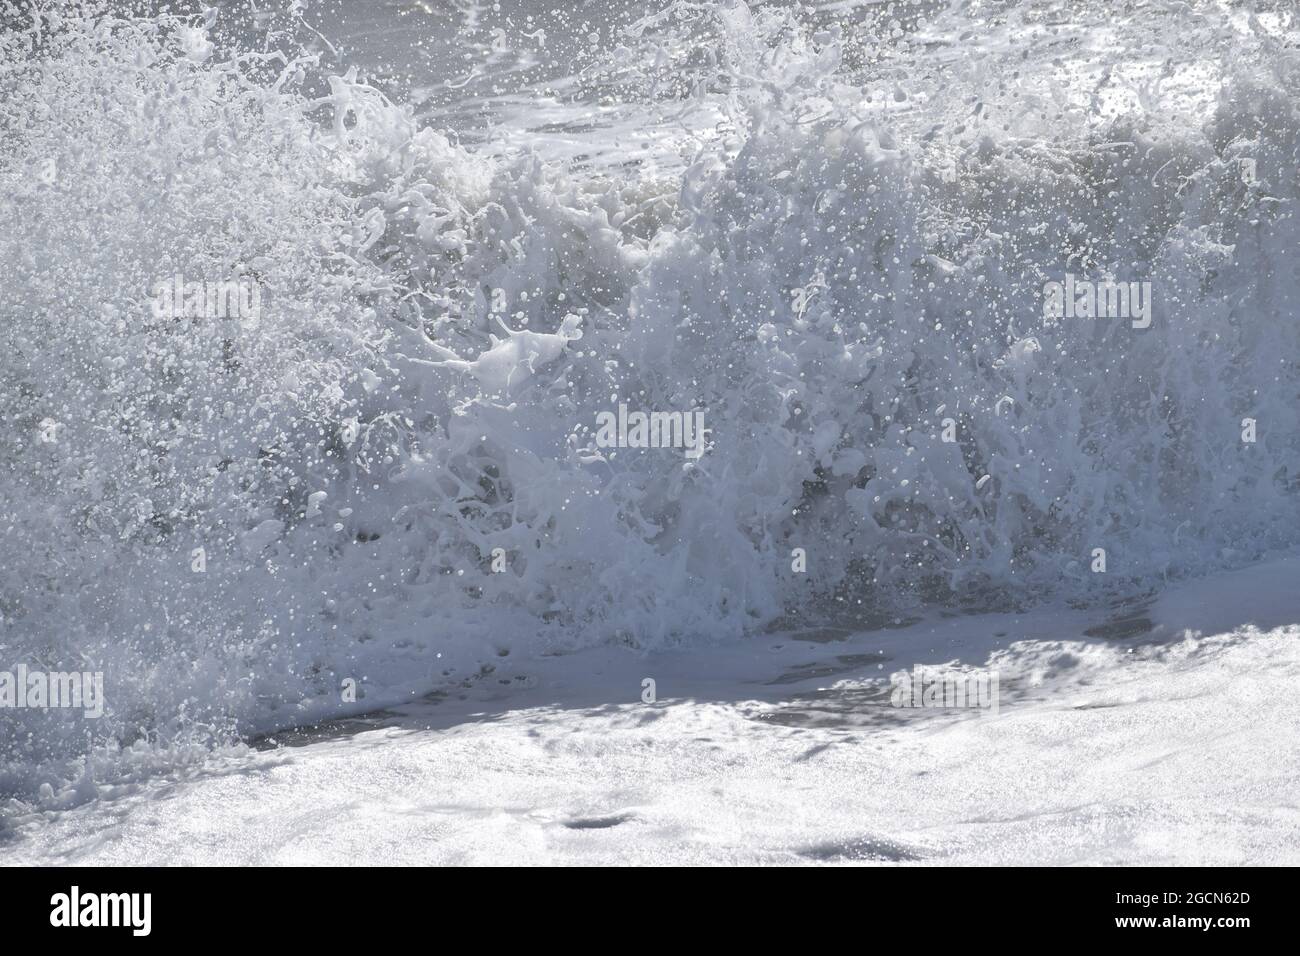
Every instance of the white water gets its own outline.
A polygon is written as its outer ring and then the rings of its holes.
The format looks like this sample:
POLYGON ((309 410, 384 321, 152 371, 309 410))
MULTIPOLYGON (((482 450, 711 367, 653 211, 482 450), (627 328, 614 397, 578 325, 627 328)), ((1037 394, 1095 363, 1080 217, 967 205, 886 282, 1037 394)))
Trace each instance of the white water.
POLYGON ((60 713, 0 711, 0 787, 17 809, 91 795, 100 782, 201 759, 232 736, 380 706, 454 687, 526 684, 540 657, 602 644, 626 653, 830 622, 858 628, 947 608, 986 611, 1068 599, 1085 604, 1257 560, 1298 540, 1297 284, 1300 54, 1294 10, 1270 3, 962 3, 791 8, 678 3, 668 13, 442 5, 433 11, 326 6, 246 22, 232 3, 217 18, 26 19, 10 11, 0 48, 0 386, 1 664, 104 671, 110 713, 98 722, 60 713), (594 416, 623 402, 649 410, 703 410, 713 445, 698 463, 671 452, 596 449, 594 416), (152 283, 178 273, 194 280, 254 277, 265 311, 253 329, 213 320, 155 323, 146 302, 152 283), (1041 284, 1066 273, 1152 281, 1155 323, 1043 320, 1041 284), (396 32, 442 39, 392 53, 396 32), (359 680, 364 699, 341 704, 341 681, 359 680), (1107 575, 1089 573, 1095 547, 1108 550, 1107 575), (1254 158, 1259 182, 1243 183, 1237 159, 1254 158), (791 573, 791 549, 806 549, 809 573, 791 573), (1258 442, 1240 441, 1242 418, 1258 420, 1258 442), (959 443, 939 440, 945 417, 959 423, 959 443), (493 548, 507 552, 508 571, 491 573, 493 548), (796 289, 818 289, 801 311, 796 289))
POLYGON ((394 865, 894 863, 996 865, 1296 865, 1300 858, 1295 792, 1300 780, 1300 712, 1293 699, 1300 672, 1299 560, 1292 558, 1175 589, 1153 602, 1103 613, 1055 612, 951 618, 873 634, 807 632, 636 656, 603 647, 536 663, 524 688, 494 692, 486 685, 305 734, 276 734, 277 748, 212 757, 203 767, 145 775, 94 788, 99 800, 79 805, 72 795, 12 819, 0 860, 20 864, 394 865), (890 671, 951 661, 997 666, 1003 679, 998 715, 953 711, 897 711, 888 705, 890 671), (1088 638, 1082 632, 1109 622, 1142 631, 1124 641, 1088 638), (660 700, 640 703, 641 680, 652 674, 660 700))

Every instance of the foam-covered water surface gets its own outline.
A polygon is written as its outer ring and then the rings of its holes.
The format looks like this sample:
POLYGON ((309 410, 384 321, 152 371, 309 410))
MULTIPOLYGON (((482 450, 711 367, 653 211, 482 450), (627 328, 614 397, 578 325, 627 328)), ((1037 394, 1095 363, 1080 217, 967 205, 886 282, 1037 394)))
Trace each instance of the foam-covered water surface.
POLYGON ((1004 610, 1064 599, 1089 607, 1249 563, 1300 542, 1300 224, 1300 25, 1290 2, 1199 0, 779 4, 303 3, 251 6, 230 0, 204 12, 79 1, 34 15, 27 2, 1 2, 0 77, 0 664, 104 672, 106 715, 0 710, 0 793, 24 804, 206 753, 239 736, 377 708, 452 687, 522 684, 526 661, 601 644, 644 650, 800 627, 864 628, 937 611, 1004 610), (597 417, 621 408, 701 415, 706 439, 698 449, 607 447, 597 417), (1045 288, 1064 281, 1148 283, 1146 320, 1046 314, 1045 288), (156 287, 176 280, 256 288, 258 315, 159 314, 156 287))
POLYGON ((718 864, 841 865, 1294 865, 1299 857, 1294 792, 1300 777, 1300 753, 1292 744, 1300 724, 1291 689, 1300 675, 1300 595, 1277 585, 1296 579, 1300 564, 1294 557, 1172 588, 1151 605, 1152 631, 1145 640, 1088 639, 1080 633, 1104 614, 1043 609, 1027 613, 953 617, 889 631, 846 635, 831 645, 779 635, 633 655, 612 647, 533 662, 526 686, 507 690, 480 685, 357 720, 333 721, 307 731, 274 734, 255 750, 216 754, 202 766, 161 770, 99 786, 96 801, 78 804, 71 794, 10 817, 0 836, 0 863, 134 866, 161 860, 180 865, 718 864), (999 712, 890 707, 891 677, 919 662, 990 665, 1003 675, 999 712), (644 676, 657 678, 657 701, 638 699, 644 676))

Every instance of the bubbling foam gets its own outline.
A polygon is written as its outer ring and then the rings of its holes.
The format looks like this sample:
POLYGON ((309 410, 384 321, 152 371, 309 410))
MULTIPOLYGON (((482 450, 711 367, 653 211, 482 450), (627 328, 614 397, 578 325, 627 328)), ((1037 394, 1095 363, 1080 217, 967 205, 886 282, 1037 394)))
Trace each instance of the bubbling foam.
POLYGON ((1018 3, 975 30, 973 6, 849 30, 809 14, 731 4, 678 4, 632 28, 608 69, 632 95, 726 115, 688 163, 619 172, 459 147, 350 71, 334 76, 306 52, 249 51, 202 17, 121 18, 90 7, 17 23, 3 43, 0 390, 0 515, 11 557, 0 571, 6 662, 105 672, 106 716, 92 726, 49 714, 6 715, 0 789, 23 795, 78 775, 84 781, 232 737, 475 680, 515 681, 518 659, 613 640, 640 647, 738 634, 796 616, 862 623, 925 604, 979 607, 1133 586, 1242 562, 1297 541, 1297 172, 1300 149, 1294 24, 1274 17, 1214 29, 1196 4, 1170 3, 1142 23, 1097 14, 1057 23, 1036 3, 1018 3), (1042 288, 1067 276, 1151 283, 1151 326, 1044 314, 1042 288), (709 422, 703 454, 597 442, 596 416, 625 406, 709 422), (257 285, 257 322, 150 308, 151 289, 172 278, 257 285), (679 57, 692 80, 669 93, 652 80, 679 57), (343 679, 359 681, 361 700, 340 701, 343 679))

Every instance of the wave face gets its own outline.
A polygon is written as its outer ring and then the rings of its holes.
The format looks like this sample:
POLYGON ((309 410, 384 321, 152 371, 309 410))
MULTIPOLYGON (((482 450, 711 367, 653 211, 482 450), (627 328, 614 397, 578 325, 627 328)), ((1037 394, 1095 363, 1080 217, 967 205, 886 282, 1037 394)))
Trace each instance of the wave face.
POLYGON ((0 793, 66 803, 94 789, 94 781, 245 733, 393 701, 468 680, 521 680, 518 659, 614 640, 638 647, 731 636, 797 619, 865 623, 930 605, 973 608, 1097 594, 1241 563, 1300 541, 1300 223, 1300 50, 1289 4, 1178 2, 1071 4, 1005 1, 808 10, 683 2, 626 24, 571 77, 568 107, 587 116, 605 103, 624 126, 586 129, 588 150, 519 149, 527 108, 462 141, 328 57, 297 11, 255 17, 256 43, 228 25, 242 14, 126 16, 92 4, 34 17, 23 3, 5 11, 0 49, 0 514, 6 553, 0 573, 0 666, 104 672, 107 713, 97 721, 58 711, 0 710, 0 793), (1045 288, 1065 280, 1149 282, 1149 321, 1045 314, 1045 288), (607 447, 597 416, 627 409, 703 415, 705 449, 607 447), (159 314, 158 283, 237 283, 261 302, 256 317, 159 314), (362 701, 340 703, 343 679, 359 681, 362 701), (620 164, 624 139, 642 152, 620 164))

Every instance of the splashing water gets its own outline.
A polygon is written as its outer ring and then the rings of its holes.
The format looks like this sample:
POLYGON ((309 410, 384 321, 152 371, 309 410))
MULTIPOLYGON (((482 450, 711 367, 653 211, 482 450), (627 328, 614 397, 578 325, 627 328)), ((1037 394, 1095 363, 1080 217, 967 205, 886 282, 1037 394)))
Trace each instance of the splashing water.
MULTIPOLYGON (((98 722, 56 712, 0 710, 0 792, 26 797, 79 776, 82 783, 258 730, 339 712, 341 681, 358 681, 367 707, 468 680, 516 680, 516 659, 614 640, 638 647, 740 634, 796 616, 861 623, 917 606, 985 607, 1117 590, 1240 563, 1300 540, 1299 282, 1300 24, 1288 4, 1207 2, 1081 3, 962 1, 819 8, 676 2, 618 27, 547 94, 525 83, 461 143, 438 127, 466 109, 449 90, 398 101, 326 55, 298 4, 257 18, 256 43, 223 25, 237 13, 124 15, 92 3, 35 15, 26 3, 0 4, 0 337, 0 517, 7 554, 0 571, 0 664, 104 672, 109 712, 98 722), (595 416, 619 407, 704 414, 709 449, 697 459, 667 448, 602 448, 595 416), (1150 282, 1151 322, 1044 315, 1044 286, 1066 278, 1150 282), (157 314, 156 287, 171 280, 255 284, 259 315, 157 314), (563 136, 530 135, 531 102, 563 136), (1107 574, 1091 574, 1094 548, 1107 550, 1107 574)), ((515 72, 543 47, 474 20, 515 72)))

